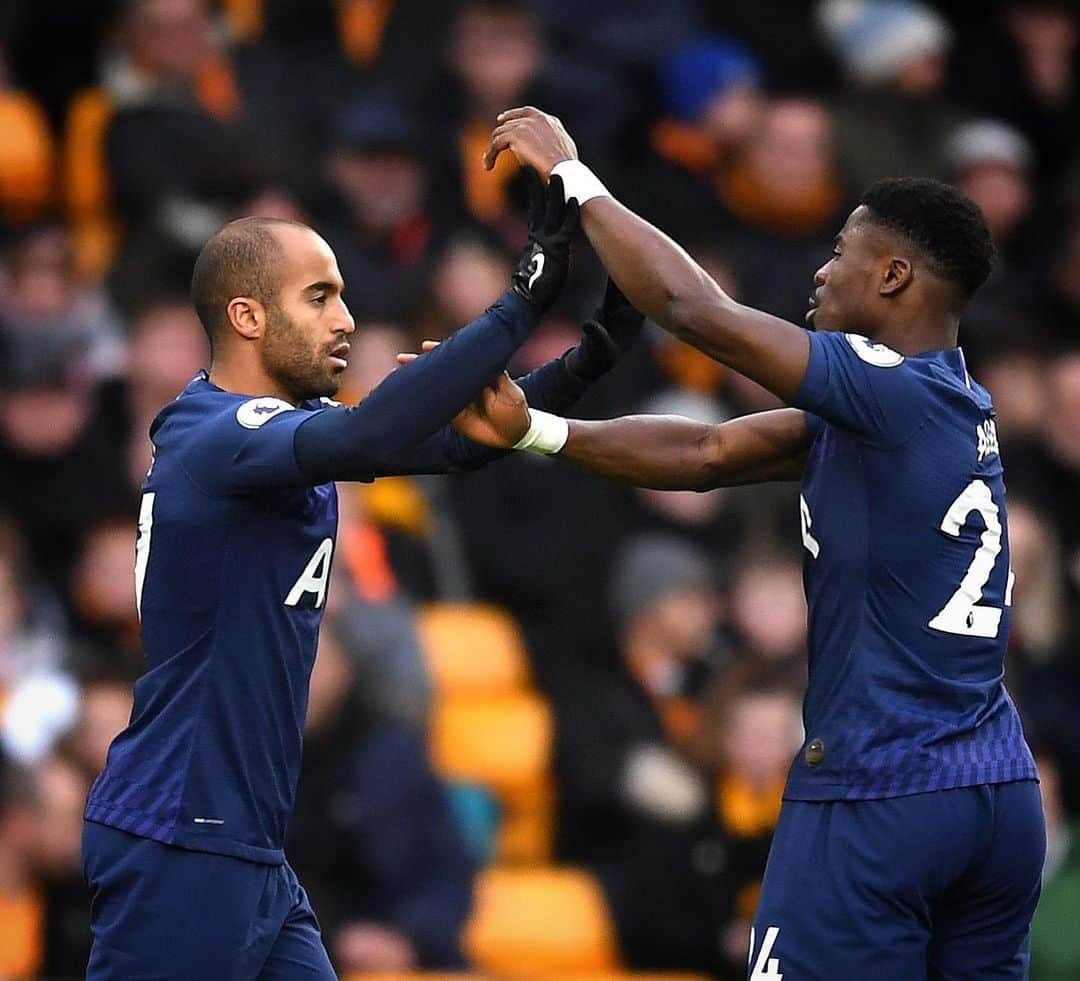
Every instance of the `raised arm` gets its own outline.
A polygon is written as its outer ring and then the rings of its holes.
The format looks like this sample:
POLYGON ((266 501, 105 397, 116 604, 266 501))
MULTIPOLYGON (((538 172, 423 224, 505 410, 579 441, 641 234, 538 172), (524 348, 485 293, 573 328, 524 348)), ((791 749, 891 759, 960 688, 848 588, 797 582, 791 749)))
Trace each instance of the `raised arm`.
POLYGON ((529 242, 512 277, 512 285, 481 317, 454 333, 447 340, 386 377, 358 406, 315 414, 297 428, 294 441, 295 456, 301 472, 314 483, 335 480, 363 480, 395 472, 395 463, 447 423, 487 384, 500 374, 559 292, 568 272, 570 243, 577 226, 577 207, 566 203, 556 181, 550 182, 548 192, 537 196, 530 219, 529 242))
MULTIPOLYGON (((606 268, 635 307, 675 335, 765 386, 786 401, 794 397, 807 370, 809 342, 805 329, 741 304, 729 297, 679 245, 604 192, 599 196, 587 198, 590 175, 586 173, 583 182, 573 166, 559 170, 567 185, 567 193, 581 201, 582 226, 606 268)), ((522 163, 532 166, 546 179, 558 165, 578 159, 575 145, 557 119, 528 106, 501 114, 485 158, 489 168, 502 150, 511 150, 522 163)), ((592 178, 592 191, 603 187, 592 178)))

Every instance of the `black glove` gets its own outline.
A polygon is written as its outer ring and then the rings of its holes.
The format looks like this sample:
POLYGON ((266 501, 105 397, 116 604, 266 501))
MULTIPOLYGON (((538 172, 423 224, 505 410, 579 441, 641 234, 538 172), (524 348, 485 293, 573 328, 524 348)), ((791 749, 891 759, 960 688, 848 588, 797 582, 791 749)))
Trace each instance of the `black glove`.
POLYGON ((598 308, 593 317, 582 326, 582 341, 563 356, 566 368, 583 381, 591 381, 607 372, 633 343, 641 332, 645 317, 628 301, 614 281, 609 277, 602 305, 598 308))
POLYGON ((538 176, 532 171, 529 184, 530 196, 529 241, 511 278, 513 290, 541 313, 547 310, 560 292, 568 274, 571 241, 579 226, 579 207, 576 200, 565 202, 562 179, 558 176, 552 176, 545 192, 538 176))

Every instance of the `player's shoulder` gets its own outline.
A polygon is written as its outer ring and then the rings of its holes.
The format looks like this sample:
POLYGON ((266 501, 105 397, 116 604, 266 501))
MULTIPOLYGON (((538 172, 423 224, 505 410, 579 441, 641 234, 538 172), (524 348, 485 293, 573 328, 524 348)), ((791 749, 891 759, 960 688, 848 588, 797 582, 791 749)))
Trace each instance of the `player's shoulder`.
POLYGON ((301 412, 305 414, 324 408, 328 400, 306 402, 298 406, 275 396, 256 396, 228 391, 212 384, 205 371, 201 371, 172 402, 163 407, 151 426, 151 438, 166 434, 193 436, 214 433, 242 437, 286 413, 301 412))

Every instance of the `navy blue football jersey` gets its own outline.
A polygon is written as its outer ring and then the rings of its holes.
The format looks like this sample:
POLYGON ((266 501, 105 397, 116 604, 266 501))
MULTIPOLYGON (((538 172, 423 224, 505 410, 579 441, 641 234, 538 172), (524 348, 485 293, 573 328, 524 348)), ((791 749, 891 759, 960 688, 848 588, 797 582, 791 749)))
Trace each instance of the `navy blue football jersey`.
POLYGON ((311 486, 297 465, 293 445, 296 428, 326 406, 315 400, 298 407, 272 397, 253 398, 220 390, 202 374, 160 412, 151 429, 155 460, 145 483, 139 518, 135 576, 147 669, 137 683, 131 724, 112 744, 105 769, 92 787, 86 810, 87 819, 170 844, 272 863, 283 862, 282 844, 299 774, 308 685, 328 588, 337 522, 336 485, 311 486))
POLYGON ((1036 771, 1016 710, 1003 684, 1004 658, 1010 623, 1011 585, 1004 483, 991 398, 968 374, 960 348, 906 357, 855 334, 812 332, 808 371, 793 404, 807 411, 813 437, 800 497, 805 583, 809 612, 809 684, 804 703, 805 743, 790 772, 786 795, 799 800, 874 799, 966 786, 1035 778, 1036 771))

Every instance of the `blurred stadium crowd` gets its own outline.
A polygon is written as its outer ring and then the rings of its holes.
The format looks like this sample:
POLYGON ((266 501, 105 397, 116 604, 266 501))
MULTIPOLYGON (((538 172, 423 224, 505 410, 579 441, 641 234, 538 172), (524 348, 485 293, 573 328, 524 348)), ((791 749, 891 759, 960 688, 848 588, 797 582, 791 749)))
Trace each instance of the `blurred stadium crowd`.
MULTIPOLYGON (((1069 831, 1080 797, 1080 20, 1073 3, 1032 0, 997 2, 592 0, 6 0, 0 7, 0 841, 0 977, 81 977, 89 947, 87 901, 78 858, 82 802, 113 735, 126 723, 141 656, 131 577, 138 489, 149 463, 148 422, 208 359, 186 292, 194 254, 228 218, 255 212, 310 221, 335 247, 358 328, 343 398, 358 400, 394 366, 393 355, 469 322, 503 289, 525 233, 522 178, 506 155, 489 176, 479 160, 497 111, 529 102, 562 116, 585 159, 622 199, 669 232, 739 299, 801 323, 812 278, 857 191, 881 175, 929 175, 955 182, 985 210, 1001 259, 960 333, 970 366, 995 397, 1008 484, 1015 591, 1007 679, 1041 761, 1050 835, 1045 894, 1035 925, 1033 979, 1080 978, 1080 831, 1069 831)), ((335 580, 313 680, 303 774, 288 853, 318 912, 339 972, 476 969, 560 977, 619 968, 742 977, 749 923, 788 764, 799 740, 806 637, 794 486, 694 493, 634 491, 524 453, 474 473, 344 486, 335 580)), ((767 393, 650 326, 645 339, 583 398, 578 416, 672 411, 714 422, 773 404, 767 393)), ((516 360, 519 373, 570 347, 603 290, 603 273, 583 240, 565 296, 516 360)))

